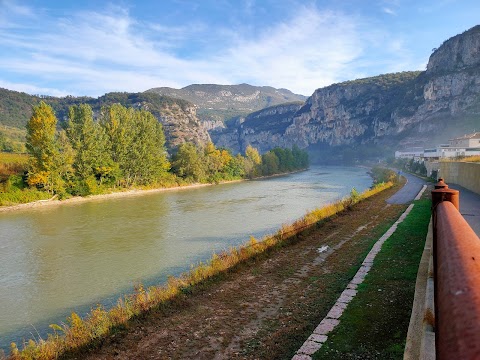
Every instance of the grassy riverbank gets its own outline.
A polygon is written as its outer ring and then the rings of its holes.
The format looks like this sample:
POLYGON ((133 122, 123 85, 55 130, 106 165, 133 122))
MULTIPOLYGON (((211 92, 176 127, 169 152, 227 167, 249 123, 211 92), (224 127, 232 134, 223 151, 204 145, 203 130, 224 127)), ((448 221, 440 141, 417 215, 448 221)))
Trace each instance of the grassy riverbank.
POLYGON ((39 207, 54 206, 71 203, 79 203, 91 201, 134 196, 140 196, 160 192, 183 190, 230 183, 271 178, 283 176, 308 170, 308 168, 273 175, 257 177, 250 179, 239 179, 222 181, 217 183, 199 183, 177 182, 169 184, 163 184, 159 187, 149 186, 126 188, 112 188, 104 193, 94 195, 70 197, 61 200, 56 196, 51 197, 48 193, 32 189, 25 189, 21 192, 9 193, 0 193, 0 213, 32 208, 39 207), (13 205, 2 205, 3 204, 15 204, 13 205), (10 196, 15 197, 10 200, 10 196), (21 203, 16 203, 16 201, 21 201, 21 203))
POLYGON ((148 313, 155 312, 196 291, 212 281, 223 277, 242 264, 264 256, 274 250, 296 241, 300 233, 305 234, 316 228, 318 223, 335 214, 352 208, 355 204, 372 196, 392 186, 390 182, 389 184, 379 184, 376 188, 361 194, 352 191, 352 196, 329 206, 314 211, 292 224, 284 226, 275 234, 260 241, 252 238, 249 243, 241 247, 232 249, 227 253, 214 255, 208 263, 198 265, 187 274, 178 278, 171 278, 166 286, 145 289, 140 286, 135 293, 120 300, 117 306, 109 311, 99 308, 93 310, 88 318, 82 321, 75 313, 69 318, 66 325, 58 326, 53 324, 54 333, 45 341, 30 341, 21 352, 13 345, 12 350, 12 358, 16 359, 41 358, 54 358, 66 353, 74 353, 99 344, 107 336, 111 335, 144 317, 148 313))

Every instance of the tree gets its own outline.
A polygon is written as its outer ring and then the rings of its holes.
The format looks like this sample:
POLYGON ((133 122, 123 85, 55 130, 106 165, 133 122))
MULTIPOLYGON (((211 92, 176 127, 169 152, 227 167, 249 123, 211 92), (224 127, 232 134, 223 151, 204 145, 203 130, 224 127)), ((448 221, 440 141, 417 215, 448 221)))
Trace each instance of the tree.
POLYGON ((258 165, 261 164, 262 160, 258 150, 250 145, 249 144, 246 148, 245 153, 246 158, 250 160, 251 160, 254 165, 258 165))
POLYGON ((119 104, 115 104, 109 107, 103 107, 101 111, 101 116, 100 121, 105 131, 107 138, 107 147, 113 161, 119 166, 120 176, 128 178, 130 177, 129 169, 131 148, 135 136, 134 125, 134 108, 127 108, 119 104))
POLYGON ((191 179, 194 181, 201 182, 206 180, 206 172, 204 158, 203 154, 199 152, 195 145, 191 143, 184 143, 179 146, 176 154, 174 155, 172 165, 172 169, 177 176, 187 179, 191 179))
POLYGON ((127 108, 119 104, 115 104, 110 107, 103 107, 100 122, 105 130, 106 135, 108 139, 108 147, 111 158, 117 164, 127 186, 133 183, 150 183, 157 179, 167 172, 170 167, 167 157, 165 146, 165 138, 162 125, 157 120, 150 112, 142 110, 136 110, 131 108, 127 108))
POLYGON ((93 112, 90 106, 86 104, 71 106, 69 110, 69 119, 67 125, 66 133, 75 152, 75 159, 73 165, 76 175, 80 181, 86 181, 89 179, 95 178, 101 182, 102 177, 114 169, 114 165, 109 153, 107 145, 107 140, 104 129, 97 123, 93 119, 93 112))
POLYGON ((275 153, 271 151, 268 152, 262 155, 262 174, 265 175, 271 175, 275 174, 279 172, 279 160, 275 153))
POLYGON ((128 170, 129 170, 128 176, 135 182, 150 183, 158 178, 168 170, 170 166, 166 156, 165 139, 162 126, 150 112, 144 110, 134 111, 133 141, 131 145, 128 170))
POLYGON ((246 148, 245 153, 245 163, 244 161, 245 174, 249 177, 255 177, 260 175, 261 171, 260 166, 262 162, 262 159, 257 149, 253 147, 249 144, 246 148))
POLYGON ((61 178, 57 171, 59 152, 56 137, 56 128, 57 120, 51 107, 42 101, 38 105, 33 107, 33 113, 27 125, 26 146, 27 150, 31 156, 29 163, 29 167, 27 181, 30 186, 35 186, 43 188, 49 192, 53 193, 62 183, 61 178))
POLYGON ((226 165, 224 170, 227 175, 231 178, 240 178, 244 176, 245 174, 245 161, 246 159, 239 154, 238 153, 235 157, 231 157, 230 161, 226 165))

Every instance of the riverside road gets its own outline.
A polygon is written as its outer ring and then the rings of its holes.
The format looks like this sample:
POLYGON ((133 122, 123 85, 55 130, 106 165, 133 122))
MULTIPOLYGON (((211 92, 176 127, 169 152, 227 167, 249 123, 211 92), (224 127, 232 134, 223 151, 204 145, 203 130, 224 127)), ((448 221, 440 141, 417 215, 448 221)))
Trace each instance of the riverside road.
POLYGON ((387 200, 387 203, 392 204, 405 204, 409 203, 414 200, 416 196, 426 182, 422 179, 407 173, 402 172, 401 176, 404 176, 407 180, 407 182, 401 190, 400 190, 387 200))
MULTIPOLYGON (((456 184, 449 184, 449 188, 455 189, 460 191, 460 212, 466 221, 480 238, 480 195, 464 188, 456 184)), ((423 185, 428 184, 424 180, 415 176, 405 173, 401 174, 408 180, 404 187, 387 200, 387 203, 394 204, 407 204, 414 200, 415 197, 422 187, 423 185)))
POLYGON ((466 221, 480 238, 480 195, 475 193, 460 186, 455 184, 448 184, 450 188, 460 191, 460 212, 466 221))

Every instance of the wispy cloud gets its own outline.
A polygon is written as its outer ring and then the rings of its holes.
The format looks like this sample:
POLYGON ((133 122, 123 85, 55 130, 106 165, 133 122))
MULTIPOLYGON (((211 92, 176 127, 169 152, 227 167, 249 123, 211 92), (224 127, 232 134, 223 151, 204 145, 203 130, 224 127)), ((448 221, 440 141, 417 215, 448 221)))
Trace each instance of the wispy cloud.
POLYGON ((383 12, 388 14, 391 15, 396 15, 396 12, 392 9, 388 7, 383 7, 382 10, 383 12))
MULTIPOLYGON (((313 6, 298 6, 288 19, 258 29, 247 33, 230 28, 212 28, 206 23, 194 23, 191 27, 183 26, 169 27, 160 23, 148 23, 132 17, 127 9, 119 7, 111 7, 101 12, 80 12, 58 19, 50 18, 41 31, 29 32, 15 32, 0 29, 0 48, 6 50, 0 60, 0 71, 31 79, 31 86, 25 81, 15 83, 4 76, 3 84, 8 84, 11 88, 28 92, 44 90, 49 94, 100 95, 109 91, 141 91, 158 86, 182 87, 192 83, 235 83, 248 82, 254 84, 288 88, 295 92, 310 95, 316 88, 353 77, 364 72, 366 66, 373 66, 376 60, 368 56, 370 50, 375 47, 382 47, 385 40, 393 44, 397 40, 384 33, 373 40, 372 34, 379 33, 368 22, 354 16, 332 11, 321 11, 313 6), (198 38, 204 40, 205 47, 199 46, 194 55, 185 53, 192 41, 199 42, 198 38)), ((402 51, 402 43, 398 41, 397 48, 391 50, 388 54, 396 64, 399 58, 408 62, 408 54, 402 51)), ((10 12, 15 12, 21 16, 32 16, 31 9, 15 6, 10 2, 0 0, 7 4, 10 12)), ((254 1, 246 1, 246 8, 254 6, 254 1)))
POLYGON ((21 83, 4 81, 0 78, 0 88, 5 88, 11 90, 28 93, 28 94, 43 95, 48 94, 52 96, 58 96, 60 97, 65 96, 70 94, 54 88, 38 87, 34 85, 25 83, 21 83))

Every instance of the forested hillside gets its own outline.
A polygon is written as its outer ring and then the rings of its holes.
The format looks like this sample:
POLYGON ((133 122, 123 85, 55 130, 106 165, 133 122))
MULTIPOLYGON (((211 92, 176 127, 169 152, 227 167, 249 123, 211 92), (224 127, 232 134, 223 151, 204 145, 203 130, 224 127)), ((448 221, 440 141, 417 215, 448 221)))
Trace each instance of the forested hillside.
MULTIPOLYGON (((23 130, 32 114, 32 107, 43 101, 52 107, 58 120, 58 128, 67 121, 69 108, 71 105, 87 104, 92 107, 94 118, 100 117, 100 111, 102 107, 118 103, 124 106, 147 110, 153 114, 164 126, 167 147, 170 151, 185 141, 190 141, 200 145, 206 144, 210 139, 209 135, 199 122, 194 105, 182 99, 175 99, 153 93, 132 93, 120 92, 108 93, 98 98, 65 96, 67 97, 34 96, 4 89, 0 89, 0 124, 18 128, 23 130)), ((5 138, 9 139, 9 133, 4 133, 5 138)))

